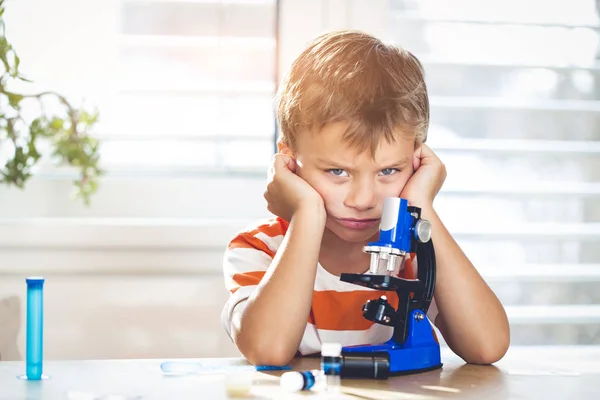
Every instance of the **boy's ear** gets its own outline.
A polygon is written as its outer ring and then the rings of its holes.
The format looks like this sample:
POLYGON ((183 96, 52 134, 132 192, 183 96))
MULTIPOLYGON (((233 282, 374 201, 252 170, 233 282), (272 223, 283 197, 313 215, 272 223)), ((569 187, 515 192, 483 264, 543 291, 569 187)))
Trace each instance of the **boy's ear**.
POLYGON ((293 152, 289 146, 281 141, 280 139, 278 142, 277 140, 277 148, 279 153, 282 154, 292 157, 294 156, 293 152))

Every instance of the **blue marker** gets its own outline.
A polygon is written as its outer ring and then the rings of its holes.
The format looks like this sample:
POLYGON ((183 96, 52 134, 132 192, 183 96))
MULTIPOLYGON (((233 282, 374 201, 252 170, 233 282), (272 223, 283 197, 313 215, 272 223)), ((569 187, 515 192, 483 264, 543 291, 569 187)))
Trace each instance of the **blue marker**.
POLYGON ((263 365, 254 366, 257 371, 273 371, 290 370, 292 369, 291 366, 281 366, 263 365))
POLYGON ((21 376, 20 379, 33 380, 47 379, 47 376, 43 375, 43 315, 44 309, 43 294, 44 278, 40 277, 30 277, 26 279, 27 287, 27 305, 26 328, 26 375, 21 376))

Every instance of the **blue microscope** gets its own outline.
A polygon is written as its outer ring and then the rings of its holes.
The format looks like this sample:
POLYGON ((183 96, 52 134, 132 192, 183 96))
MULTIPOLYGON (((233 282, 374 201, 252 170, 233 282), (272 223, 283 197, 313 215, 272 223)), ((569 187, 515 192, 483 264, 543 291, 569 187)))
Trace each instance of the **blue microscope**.
POLYGON ((386 198, 381 219, 379 240, 364 247, 363 251, 372 255, 368 274, 341 274, 340 280, 374 289, 396 292, 399 300, 396 309, 388 302, 386 296, 367 301, 362 308, 364 318, 375 323, 393 327, 393 336, 385 343, 370 345, 347 346, 342 348, 342 378, 367 378, 384 379, 392 375, 408 374, 441 368, 440 346, 434 335, 433 328, 426 315, 432 300, 435 286, 436 264, 433 243, 431 239, 431 223, 421 218, 421 208, 409 206, 407 200, 399 198, 386 198), (403 261, 406 253, 416 253, 418 265, 417 279, 411 280, 392 276, 399 256, 403 261), (385 264, 385 274, 379 274, 381 264, 385 264))

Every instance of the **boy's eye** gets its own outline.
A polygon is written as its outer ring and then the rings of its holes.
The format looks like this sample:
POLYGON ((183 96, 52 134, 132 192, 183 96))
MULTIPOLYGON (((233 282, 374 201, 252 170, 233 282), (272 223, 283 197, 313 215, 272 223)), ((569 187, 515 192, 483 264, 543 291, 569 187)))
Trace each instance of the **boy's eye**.
POLYGON ((391 175, 399 171, 398 169, 394 168, 385 168, 387 169, 383 169, 381 172, 382 175, 387 176, 391 175))
POLYGON ((335 176, 348 176, 347 172, 345 170, 341 169, 331 169, 327 170, 327 172, 335 176))

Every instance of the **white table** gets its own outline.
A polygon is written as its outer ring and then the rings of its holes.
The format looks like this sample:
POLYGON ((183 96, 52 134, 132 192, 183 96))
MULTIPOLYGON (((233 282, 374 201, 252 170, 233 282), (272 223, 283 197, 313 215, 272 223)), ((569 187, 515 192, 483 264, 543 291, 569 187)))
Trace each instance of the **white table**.
MULTIPOLYGON (((495 366, 481 366, 467 365, 445 350, 442 355, 444 367, 438 370, 418 374, 396 377, 381 381, 369 380, 344 380, 342 398, 357 400, 366 398, 379 399, 441 399, 445 398, 480 399, 600 399, 600 346, 576 348, 546 347, 538 348, 515 348, 510 350, 506 357, 495 366)), ((45 361, 44 370, 52 378, 42 381, 23 381, 16 378, 25 371, 25 362, 0 362, 0 400, 42 399, 47 400, 127 400, 135 398, 142 400, 159 399, 203 399, 216 400, 228 398, 225 389, 224 374, 176 376, 164 376, 159 367, 162 360, 91 360, 87 361, 45 361)), ((264 373, 255 372, 251 399, 288 399, 325 398, 322 393, 306 393, 286 395, 278 387, 278 377, 282 372, 264 373)), ((297 358, 291 365, 298 370, 318 368, 319 358, 297 358)), ((198 361, 215 366, 245 364, 244 359, 203 359, 198 361)))

